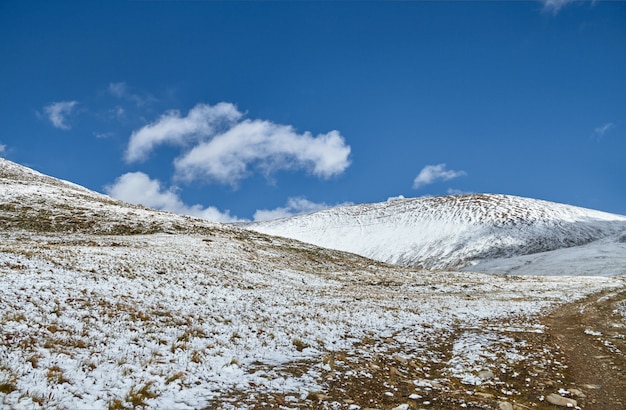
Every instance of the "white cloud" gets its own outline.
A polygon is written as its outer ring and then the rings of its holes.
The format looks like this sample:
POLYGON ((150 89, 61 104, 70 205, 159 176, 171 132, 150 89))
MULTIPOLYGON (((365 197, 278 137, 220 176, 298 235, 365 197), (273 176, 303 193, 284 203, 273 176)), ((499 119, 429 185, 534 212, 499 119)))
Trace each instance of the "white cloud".
POLYGON ((202 142, 174 162, 178 178, 189 180, 201 178, 234 185, 249 174, 249 166, 254 166, 267 175, 279 169, 306 169, 314 175, 325 179, 341 173, 349 166, 350 148, 338 131, 333 131, 313 137, 309 132, 297 134, 292 127, 261 120, 246 120, 237 124, 225 132, 208 141, 202 142))
POLYGON ((291 126, 277 124, 263 120, 241 120, 243 114, 232 104, 223 102, 213 106, 199 103, 183 117, 179 111, 168 111, 156 121, 132 133, 125 155, 127 163, 145 160, 155 147, 162 144, 168 144, 189 147, 180 157, 175 160, 176 178, 184 180, 204 179, 234 186, 254 168, 268 175, 277 170, 292 169, 305 169, 317 177, 328 178, 341 173, 349 166, 350 148, 337 130, 315 136, 308 132, 298 134, 291 126))
POLYGON ((110 83, 108 89, 109 93, 116 98, 128 100, 133 102, 140 107, 144 105, 157 100, 156 98, 148 94, 143 96, 135 93, 131 93, 128 89, 127 83, 123 82, 119 82, 115 83, 110 83))
POLYGON ((387 198, 387 202, 393 202, 393 201, 405 199, 406 198, 402 195, 397 195, 399 196, 395 196, 387 198))
MULTIPOLYGON (((214 206, 204 207, 198 204, 190 206, 183 202, 174 188, 165 189, 159 180, 151 178, 143 172, 130 172, 121 176, 112 184, 104 187, 105 192, 112 197, 129 203, 142 205, 148 207, 180 214, 198 217, 217 222, 243 222, 248 220, 231 216, 229 211, 222 212, 214 206)), ((289 198, 284 207, 279 207, 272 210, 258 210, 253 214, 254 221, 263 221, 318 211, 332 207, 325 203, 317 203, 302 197, 289 198)), ((341 205, 351 205, 351 203, 342 203, 341 205)))
POLYGON ((425 166, 415 178, 413 184, 413 188, 417 189, 421 187, 435 182, 439 180, 444 180, 444 181, 466 175, 465 171, 446 170, 446 164, 441 164, 433 165, 429 165, 425 166))
POLYGON ((581 0, 541 0, 544 6, 544 11, 550 12, 555 15, 566 5, 581 0))
POLYGON ((272 210, 257 210, 253 217, 254 221, 264 221, 288 217, 305 213, 309 213, 329 208, 330 206, 324 203, 316 203, 301 197, 297 197, 295 198, 289 198, 285 207, 279 207, 272 210))
POLYGON ((117 83, 110 83, 108 89, 110 94, 118 98, 123 98, 127 91, 127 87, 125 82, 119 82, 117 83))
POLYGON ((116 107, 110 110, 112 116, 118 119, 123 119, 126 115, 126 111, 123 107, 119 106, 116 106, 116 107))
POLYGON ((213 136, 223 128, 236 122, 242 115, 232 103, 220 103, 214 106, 199 104, 190 110, 186 117, 182 117, 179 111, 170 111, 165 113, 155 122, 145 126, 139 130, 132 133, 125 155, 126 161, 130 163, 145 160, 154 147, 161 144, 185 145, 191 142, 195 142, 213 136))
POLYGON ((458 189, 450 188, 447 190, 447 194, 450 195, 464 195, 469 194, 472 192, 460 190, 458 189))
POLYGON ((113 132, 93 132, 93 134, 96 138, 101 139, 105 139, 113 137, 116 134, 113 132))
POLYGON ((44 107, 44 112, 54 127, 59 129, 68 130, 71 128, 66 121, 68 116, 72 114, 74 107, 79 103, 76 101, 65 101, 61 102, 56 102, 44 107))
POLYGON ((599 139, 603 137, 605 133, 614 128, 614 124, 610 122, 595 128, 593 134, 595 137, 599 139))
POLYGON ((4 154, 6 151, 6 144, 0 144, 0 155, 4 154))
POLYGON ((131 172, 121 176, 111 185, 105 186, 105 191, 111 196, 129 203, 138 204, 157 209, 187 215, 195 216, 217 222, 235 222, 240 220, 230 215, 229 211, 223 212, 212 206, 206 208, 196 204, 191 206, 185 205, 173 188, 165 189, 158 180, 152 179, 144 173, 140 172, 131 172))

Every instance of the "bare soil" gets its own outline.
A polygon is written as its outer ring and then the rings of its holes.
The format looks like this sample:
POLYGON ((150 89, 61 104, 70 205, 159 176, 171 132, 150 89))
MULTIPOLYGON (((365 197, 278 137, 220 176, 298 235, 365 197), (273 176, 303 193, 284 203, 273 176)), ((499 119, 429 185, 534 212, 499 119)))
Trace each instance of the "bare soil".
MULTIPOLYGON (((525 359, 512 367, 509 361, 498 358, 492 363, 493 376, 480 385, 465 385, 450 375, 447 364, 451 357, 452 344, 465 329, 457 329, 440 334, 429 348, 431 355, 427 360, 418 360, 415 353, 397 346, 389 350, 381 341, 365 340, 357 346, 356 352, 335 352, 324 358, 324 368, 318 363, 304 361, 290 364, 281 370, 286 374, 302 374, 312 367, 320 369, 319 380, 325 389, 303 396, 256 393, 253 385, 245 394, 234 392, 229 404, 236 407, 241 404, 251 408, 348 409, 505 409, 566 409, 549 402, 548 396, 553 395, 576 400, 576 408, 592 410, 620 410, 626 408, 626 293, 626 289, 593 295, 581 301, 564 305, 542 318, 543 332, 502 332, 502 336, 515 339, 516 346, 525 346, 521 352, 525 359)), ((208 407, 218 409, 225 405, 221 402, 208 407)))
POLYGON ((548 332, 564 353, 568 368, 566 372, 573 384, 583 391, 586 397, 576 398, 579 406, 584 409, 620 410, 626 408, 626 318, 620 312, 624 312, 626 304, 626 290, 595 295, 581 302, 565 305, 544 319, 548 332))

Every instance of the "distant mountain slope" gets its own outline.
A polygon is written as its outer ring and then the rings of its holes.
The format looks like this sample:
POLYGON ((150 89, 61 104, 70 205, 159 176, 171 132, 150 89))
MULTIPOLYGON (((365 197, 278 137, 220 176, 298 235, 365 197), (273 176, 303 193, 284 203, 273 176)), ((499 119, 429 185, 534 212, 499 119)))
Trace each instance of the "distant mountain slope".
POLYGON ((501 258, 530 254, 581 245, 626 231, 626 217, 573 206, 514 196, 490 194, 473 194, 469 195, 401 199, 380 203, 339 207, 304 215, 265 222, 246 224, 247 228, 264 233, 292 238, 325 247, 352 252, 377 260, 398 265, 438 269, 448 269, 469 266, 474 260, 501 258))
POLYGON ((526 255, 521 255, 508 258, 482 260, 462 270, 486 273, 492 273, 512 275, 519 275, 580 276, 626 276, 626 234, 609 237, 578 246, 558 249, 526 255))
POLYGON ((24 229, 40 232, 77 232, 99 234, 134 234, 164 232, 200 232, 213 229, 221 225, 201 219, 172 214, 122 202, 105 195, 97 193, 73 183, 53 178, 7 160, 0 158, 0 230, 24 229))

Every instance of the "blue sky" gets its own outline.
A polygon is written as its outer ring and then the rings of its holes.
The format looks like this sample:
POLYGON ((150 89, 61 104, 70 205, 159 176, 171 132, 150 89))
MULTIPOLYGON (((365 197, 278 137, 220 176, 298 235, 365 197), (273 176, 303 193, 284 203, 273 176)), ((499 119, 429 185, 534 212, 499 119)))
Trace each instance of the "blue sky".
POLYGON ((43 172, 131 202, 220 220, 263 219, 309 211, 336 204, 377 202, 401 195, 408 197, 474 192, 514 194, 626 214, 626 5, 623 1, 544 1, 429 2, 425 1, 255 2, 186 1, 72 2, 0 1, 0 156, 43 172))

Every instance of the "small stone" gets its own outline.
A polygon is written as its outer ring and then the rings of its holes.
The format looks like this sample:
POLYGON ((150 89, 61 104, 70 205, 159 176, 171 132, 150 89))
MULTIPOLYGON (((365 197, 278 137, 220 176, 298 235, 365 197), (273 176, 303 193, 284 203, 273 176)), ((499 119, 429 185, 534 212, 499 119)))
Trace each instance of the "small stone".
POLYGON ((438 389, 442 389, 442 384, 435 380, 431 380, 431 384, 432 388, 438 389))
POLYGON ((510 403, 505 401, 502 401, 498 403, 498 409, 501 410, 514 410, 513 407, 514 406, 510 403))
POLYGON ((409 409, 409 405, 407 404, 402 404, 395 407, 391 410, 407 410, 409 409))
POLYGON ((581 390, 573 388, 570 388, 569 391, 572 396, 581 398, 585 398, 587 396, 581 390))
POLYGON ((573 399, 563 397, 555 393, 552 393, 546 397, 546 400, 550 403, 558 406, 574 408, 577 406, 577 401, 573 399))
POLYGON ((480 370, 477 375, 480 379, 484 380, 488 380, 494 377, 495 376, 494 373, 488 370, 480 370))
POLYGON ((391 375, 398 376, 402 376, 402 374, 396 367, 392 366, 390 366, 390 368, 389 372, 391 375))
POLYGON ((397 354, 395 354, 391 357, 395 360, 401 363, 406 365, 408 361, 408 359, 401 356, 397 354))
POLYGON ((490 399, 494 397, 494 395, 489 393, 477 392, 473 395, 480 397, 481 398, 490 399))
POLYGON ((601 386, 596 384, 584 384, 582 387, 589 390, 595 390, 600 389, 601 386))
POLYGON ((327 401, 331 399, 331 397, 321 392, 312 392, 308 394, 307 399, 311 400, 320 401, 327 401))

